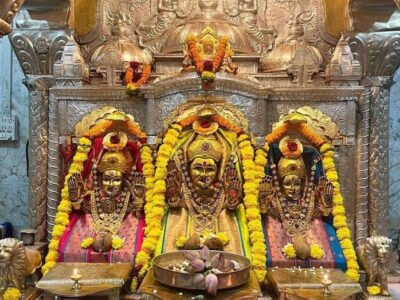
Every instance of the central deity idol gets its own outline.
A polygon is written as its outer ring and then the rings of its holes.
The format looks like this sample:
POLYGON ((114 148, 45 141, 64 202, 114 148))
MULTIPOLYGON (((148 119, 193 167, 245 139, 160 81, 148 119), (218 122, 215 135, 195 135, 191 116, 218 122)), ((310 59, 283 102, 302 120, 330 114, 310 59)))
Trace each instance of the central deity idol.
POLYGON ((198 249, 205 244, 211 249, 222 250, 246 255, 248 246, 245 240, 247 229, 246 223, 239 222, 239 218, 244 212, 242 201, 242 194, 239 159, 234 147, 237 135, 221 127, 212 119, 216 112, 209 109, 205 109, 200 112, 198 119, 192 125, 191 129, 183 131, 173 155, 169 162, 168 166, 166 198, 169 208, 164 227, 163 251, 167 252, 176 249, 198 249))

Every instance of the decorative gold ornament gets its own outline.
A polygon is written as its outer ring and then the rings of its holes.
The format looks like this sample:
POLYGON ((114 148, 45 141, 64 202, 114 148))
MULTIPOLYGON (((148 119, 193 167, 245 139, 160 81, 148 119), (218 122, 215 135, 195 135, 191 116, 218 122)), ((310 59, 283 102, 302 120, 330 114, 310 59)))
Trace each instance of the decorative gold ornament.
POLYGON ((361 260, 364 268, 367 273, 367 286, 370 287, 378 286, 379 290, 379 294, 383 296, 390 296, 388 289, 388 281, 387 277, 389 272, 389 265, 391 258, 391 244, 392 240, 384 236, 373 236, 368 238, 362 250, 361 260))
POLYGON ((222 146, 220 142, 216 138, 214 135, 206 136, 198 135, 195 139, 190 145, 187 152, 188 160, 192 161, 196 158, 210 158, 217 162, 221 161, 222 155, 222 146))
POLYGON ((289 175, 294 175, 299 177, 302 179, 304 179, 306 175, 304 160, 301 158, 296 159, 283 157, 279 160, 278 165, 278 175, 281 179, 289 175))
POLYGON ((122 152, 106 152, 101 159, 101 161, 98 167, 99 171, 103 173, 107 171, 114 170, 116 170, 122 172, 123 174, 127 173, 130 169, 130 164, 125 156, 122 152))
POLYGON ((118 151, 124 149, 128 141, 127 133, 123 132, 111 132, 106 135, 103 140, 103 147, 108 150, 114 151, 118 151))
POLYGON ((144 139, 148 136, 143 132, 141 130, 139 124, 134 121, 134 117, 132 115, 124 113, 124 112, 114 107, 110 106, 106 106, 95 110, 90 113, 83 118, 75 127, 75 136, 80 137, 84 136, 94 138, 99 136, 103 136, 110 132, 125 132, 136 136, 140 139, 144 139))
POLYGON ((202 97, 193 98, 189 99, 184 103, 175 108, 164 121, 164 126, 165 130, 168 128, 169 124, 178 123, 193 116, 197 117, 200 114, 206 115, 215 116, 215 111, 220 116, 227 120, 232 124, 236 126, 245 132, 249 130, 249 125, 247 120, 242 112, 236 107, 230 103, 226 103, 225 99, 221 98, 214 97, 208 96, 200 96, 202 97))
POLYGON ((308 106, 304 106, 296 109, 292 109, 286 114, 280 116, 278 122, 273 124, 273 131, 274 131, 281 126, 286 122, 295 123, 306 123, 314 132, 320 136, 328 138, 330 140, 341 137, 336 123, 330 117, 319 110, 308 106))

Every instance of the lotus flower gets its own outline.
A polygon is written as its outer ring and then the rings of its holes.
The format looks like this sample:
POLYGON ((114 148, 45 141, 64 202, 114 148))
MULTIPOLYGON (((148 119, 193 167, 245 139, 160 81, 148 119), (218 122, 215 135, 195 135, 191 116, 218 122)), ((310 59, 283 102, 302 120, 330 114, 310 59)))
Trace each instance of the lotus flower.
POLYGON ((218 277, 215 274, 211 273, 205 277, 205 284, 207 291, 207 293, 211 295, 216 296, 217 292, 218 281, 218 277))
POLYGON ((194 273, 199 273, 194 276, 193 281, 193 285, 198 285, 204 282, 207 290, 207 293, 215 296, 217 292, 218 280, 217 274, 225 273, 240 269, 240 265, 236 261, 230 260, 226 260, 224 255, 222 252, 210 257, 210 251, 206 245, 199 251, 184 251, 185 258, 189 260, 189 264, 186 271, 194 273))

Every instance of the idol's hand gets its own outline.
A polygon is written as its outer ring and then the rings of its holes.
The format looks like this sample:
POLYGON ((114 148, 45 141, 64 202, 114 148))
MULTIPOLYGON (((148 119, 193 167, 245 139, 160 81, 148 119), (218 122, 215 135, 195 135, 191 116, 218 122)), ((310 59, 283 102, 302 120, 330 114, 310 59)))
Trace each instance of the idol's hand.
POLYGON ((146 191, 145 186, 145 178, 143 174, 141 173, 135 172, 135 174, 133 176, 133 187, 132 192, 134 196, 137 200, 140 199, 142 199, 144 203, 144 200, 146 191))
POLYGON ((73 173, 69 179, 68 180, 68 186, 69 198, 71 202, 79 202, 80 199, 82 194, 83 186, 83 181, 80 173, 73 173))
POLYGON ((226 198, 225 204, 227 209, 231 210, 235 210, 240 203, 241 193, 242 195, 242 189, 240 180, 237 178, 235 178, 230 181, 226 190, 225 191, 225 200, 226 198))
POLYGON ((268 208, 272 206, 273 202, 274 193, 272 183, 272 177, 268 175, 261 180, 259 190, 259 202, 261 213, 265 214, 268 210, 268 208))
POLYGON ((181 198, 182 176, 180 172, 178 170, 176 166, 174 161, 170 160, 168 163, 167 169, 167 173, 166 184, 167 182, 166 191, 166 198, 168 202, 168 204, 172 207, 180 207, 181 205, 181 198))
POLYGON ((323 216, 328 216, 331 212, 332 206, 333 192, 333 188, 334 190, 332 183, 328 181, 326 177, 320 177, 317 190, 318 201, 318 205, 319 209, 323 216))

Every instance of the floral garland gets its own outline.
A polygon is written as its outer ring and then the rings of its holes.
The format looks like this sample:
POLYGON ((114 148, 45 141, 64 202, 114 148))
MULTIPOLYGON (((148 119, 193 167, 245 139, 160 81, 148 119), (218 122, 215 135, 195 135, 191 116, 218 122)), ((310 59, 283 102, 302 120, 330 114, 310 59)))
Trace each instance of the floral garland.
MULTIPOLYGON (((200 245, 203 245, 206 240, 210 238, 216 238, 220 240, 224 246, 228 244, 230 240, 229 235, 225 232, 219 232, 215 234, 207 231, 206 231, 199 235, 200 239, 200 245)), ((187 240, 186 236, 184 235, 180 235, 175 241, 175 246, 178 248, 182 248, 184 247, 187 240)))
POLYGON ((147 64, 143 64, 143 68, 142 73, 139 79, 135 81, 135 75, 134 77, 135 69, 137 69, 140 65, 141 64, 135 62, 131 62, 129 67, 127 69, 125 75, 125 81, 127 85, 126 91, 128 95, 134 95, 138 93, 138 89, 147 83, 151 73, 151 65, 147 64))
POLYGON ((337 237, 343 250, 347 265, 346 275, 355 281, 359 281, 360 277, 359 272, 359 267, 355 250, 351 238, 351 232, 347 225, 347 220, 345 214, 345 209, 343 205, 344 201, 340 191, 340 185, 338 181, 339 178, 334 161, 334 147, 317 134, 305 123, 293 125, 288 123, 284 123, 266 137, 266 141, 271 144, 280 140, 288 131, 291 126, 308 140, 314 147, 318 148, 322 156, 322 161, 323 167, 326 177, 332 184, 334 188, 333 195, 333 208, 332 212, 333 218, 333 225, 336 230, 337 237))
POLYGON ((144 174, 146 178, 146 200, 145 209, 146 219, 145 238, 141 248, 136 257, 135 266, 140 269, 139 274, 139 278, 143 278, 150 266, 151 256, 155 249, 162 232, 162 222, 165 211, 165 203, 166 181, 168 161, 171 155, 175 145, 182 130, 182 126, 178 124, 172 124, 168 130, 158 151, 154 176, 153 173, 154 168, 151 167, 152 161, 148 155, 151 155, 148 150, 143 150, 146 155, 144 160, 146 171, 144 174))
POLYGON ((228 42, 228 38, 226 36, 222 36, 219 41, 219 45, 216 53, 212 61, 207 61, 203 62, 203 61, 196 44, 196 37, 193 33, 187 36, 187 41, 188 49, 189 53, 192 58, 197 71, 200 75, 203 81, 212 82, 215 78, 215 74, 221 66, 224 56, 225 58, 225 53, 228 42))
MULTIPOLYGON (((310 245, 310 257, 317 260, 323 259, 325 254, 322 248, 317 244, 314 244, 314 243, 310 245)), ((296 251, 293 244, 291 243, 287 243, 282 249, 282 251, 285 257, 289 259, 293 259, 297 257, 296 251)))
MULTIPOLYGON (((238 134, 241 134, 242 130, 243 129, 234 124, 227 119, 219 115, 211 115, 210 120, 215 122, 224 127, 228 130, 234 132, 238 134)), ((182 127, 186 127, 190 125, 191 125, 198 120, 199 120, 199 117, 195 115, 191 115, 187 117, 178 122, 182 127)))
MULTIPOLYGON (((115 123, 115 121, 111 120, 102 119, 95 125, 85 132, 84 135, 93 138, 103 135, 112 130, 115 123)), ((136 124, 138 123, 131 121, 129 121, 123 124, 126 126, 126 133, 129 133, 138 137, 140 142, 141 142, 145 143, 147 136, 140 128, 139 124, 136 124)))
POLYGON ((367 291, 369 295, 377 295, 381 293, 381 289, 380 287, 375 285, 376 286, 369 286, 367 287, 367 291))
POLYGON ((61 200, 59 204, 57 209, 57 213, 55 217, 55 224, 53 228, 52 234, 52 238, 49 245, 49 251, 46 257, 45 262, 42 268, 42 273, 45 274, 52 268, 54 267, 58 259, 59 254, 58 250, 60 239, 64 233, 66 228, 69 224, 69 215, 72 210, 72 205, 69 199, 68 182, 69 178, 75 173, 81 173, 84 167, 83 165, 87 158, 91 147, 91 141, 85 137, 79 139, 76 155, 74 155, 73 161, 69 168, 68 174, 64 180, 64 186, 61 192, 61 200))
POLYGON ((332 145, 328 143, 323 143, 319 149, 322 154, 322 163, 327 178, 332 184, 334 188, 333 195, 333 208, 332 212, 333 216, 333 225, 335 229, 346 259, 347 267, 346 275, 355 281, 359 281, 360 277, 359 272, 359 267, 355 250, 351 238, 351 232, 347 225, 347 220, 345 214, 345 209, 343 205, 343 198, 340 191, 340 186, 338 180, 338 175, 333 158, 334 154, 334 149, 332 145))
POLYGON ((16 288, 8 287, 3 296, 3 299, 6 300, 17 300, 21 299, 21 295, 22 297, 20 290, 16 288))
POLYGON ((241 134, 238 139, 241 158, 244 171, 243 173, 244 179, 244 202, 248 224, 252 253, 252 265, 255 271, 257 278, 260 283, 264 281, 266 273, 266 248, 261 220, 261 215, 258 203, 258 188, 262 177, 260 167, 262 163, 266 163, 266 156, 264 150, 259 151, 254 159, 254 150, 251 144, 249 136, 245 134, 241 134))

